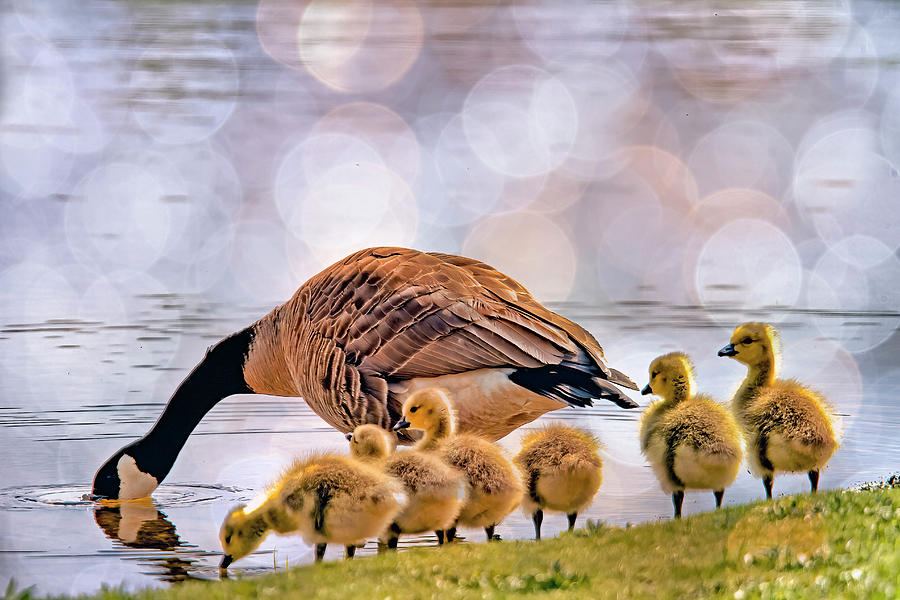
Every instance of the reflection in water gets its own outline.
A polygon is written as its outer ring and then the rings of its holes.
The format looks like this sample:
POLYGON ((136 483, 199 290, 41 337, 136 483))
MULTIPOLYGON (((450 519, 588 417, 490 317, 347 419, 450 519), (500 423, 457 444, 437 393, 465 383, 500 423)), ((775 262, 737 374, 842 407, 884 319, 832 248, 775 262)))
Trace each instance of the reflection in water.
POLYGON ((95 522, 109 538, 129 548, 159 550, 160 554, 149 554, 138 557, 137 562, 152 567, 151 575, 165 582, 174 583, 192 579, 203 579, 193 575, 189 572, 198 562, 194 559, 187 558, 174 553, 177 548, 190 546, 184 544, 178 535, 175 526, 150 498, 128 501, 107 505, 98 505, 94 511, 95 522))

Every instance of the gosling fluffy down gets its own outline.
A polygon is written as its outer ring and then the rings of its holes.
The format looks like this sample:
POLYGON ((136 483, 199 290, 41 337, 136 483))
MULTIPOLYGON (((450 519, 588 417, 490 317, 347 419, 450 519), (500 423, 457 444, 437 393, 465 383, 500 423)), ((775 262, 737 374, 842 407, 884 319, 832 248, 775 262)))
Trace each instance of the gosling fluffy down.
POLYGON ((399 535, 435 531, 440 545, 444 542, 445 531, 453 526, 458 517, 467 493, 467 487, 462 473, 446 464, 433 454, 416 450, 393 451, 393 439, 388 432, 374 425, 361 425, 348 435, 352 457, 378 467, 402 483, 407 497, 407 503, 381 538, 388 548, 396 548, 399 535))
POLYGON ((732 401, 732 408, 747 440, 749 466, 755 475, 762 478, 767 498, 771 498, 774 472, 808 472, 812 493, 817 490, 820 471, 830 459, 838 445, 838 437, 835 431, 833 414, 823 397, 798 381, 777 379, 777 363, 779 359, 779 342, 776 330, 772 326, 758 322, 748 322, 737 327, 731 337, 731 342, 718 352, 719 356, 728 356, 747 366, 748 372, 732 401))
POLYGON ((476 527, 484 528, 488 541, 494 539, 494 527, 519 505, 523 489, 520 479, 514 467, 497 446, 479 437, 468 434, 454 434, 449 400, 445 392, 437 388, 424 388, 413 393, 404 403, 402 419, 394 429, 411 428, 424 430, 424 435, 414 448, 418 450, 432 453, 447 464, 463 473, 468 486, 468 494, 458 516, 456 524, 447 531, 448 542, 453 540, 457 526, 476 527))
POLYGON ((590 504, 598 490, 602 480, 602 462, 598 453, 599 444, 593 435, 584 430, 559 424, 551 424, 527 435, 523 440, 521 449, 514 459, 514 463, 521 469, 526 488, 522 501, 522 510, 533 518, 536 539, 541 539, 541 525, 544 510, 557 511, 567 514, 570 532, 574 527, 577 514, 590 504))
POLYGON ((739 431, 733 418, 725 407, 703 394, 694 394, 693 366, 686 354, 675 352, 658 357, 650 365, 650 381, 642 392, 660 395, 663 399, 654 403, 643 414, 640 431, 641 449, 654 471, 664 492, 672 493, 675 518, 680 517, 685 490, 714 490, 717 509, 721 504, 725 489, 736 477, 742 457, 739 431))
POLYGON ((219 532, 225 556, 221 565, 224 569, 233 561, 250 553, 258 547, 271 531, 282 534, 299 534, 307 544, 316 544, 316 559, 321 561, 328 543, 339 543, 345 546, 348 558, 352 556, 356 546, 363 544, 367 538, 380 536, 401 510, 405 501, 401 484, 378 469, 347 457, 328 454, 319 454, 295 462, 269 487, 265 495, 251 506, 238 506, 228 514, 219 532))

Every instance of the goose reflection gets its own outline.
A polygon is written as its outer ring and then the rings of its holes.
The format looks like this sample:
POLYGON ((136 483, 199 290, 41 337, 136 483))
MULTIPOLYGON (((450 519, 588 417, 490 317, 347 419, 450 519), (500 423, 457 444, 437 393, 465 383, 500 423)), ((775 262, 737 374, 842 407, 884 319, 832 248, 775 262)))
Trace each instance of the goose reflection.
POLYGON ((200 579, 189 572, 196 567, 197 561, 174 554, 177 548, 187 546, 178 535, 175 526, 150 498, 135 500, 99 505, 94 510, 95 521, 107 537, 129 548, 143 549, 161 551, 157 553, 127 557, 137 559, 139 563, 151 566, 153 571, 146 573, 166 582, 173 583, 193 579, 200 579))

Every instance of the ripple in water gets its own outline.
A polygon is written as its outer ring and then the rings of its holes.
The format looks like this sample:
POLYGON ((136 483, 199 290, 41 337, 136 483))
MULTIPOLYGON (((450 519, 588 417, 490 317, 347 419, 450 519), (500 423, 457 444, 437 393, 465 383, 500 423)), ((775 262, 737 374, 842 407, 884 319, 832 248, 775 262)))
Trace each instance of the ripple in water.
MULTIPOLYGON (((43 507, 79 507, 97 505, 91 498, 91 489, 90 485, 61 484, 57 485, 31 486, 10 488, 0 490, 0 509, 31 509, 43 507)), ((235 502, 248 501, 251 491, 240 488, 224 486, 200 484, 162 484, 154 493, 152 498, 156 506, 162 509, 216 502, 235 502)))

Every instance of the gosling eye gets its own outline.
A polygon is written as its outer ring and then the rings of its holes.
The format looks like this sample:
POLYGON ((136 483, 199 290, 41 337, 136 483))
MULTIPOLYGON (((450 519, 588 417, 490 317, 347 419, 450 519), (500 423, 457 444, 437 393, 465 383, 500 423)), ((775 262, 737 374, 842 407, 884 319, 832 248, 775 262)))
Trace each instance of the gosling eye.
POLYGON ((745 337, 745 338, 741 340, 741 343, 745 345, 748 345, 752 343, 754 341, 749 337, 745 337))
POLYGON ((231 542, 232 534, 229 534, 225 536, 224 540, 226 544, 229 544, 231 542))
POLYGON ((658 376, 659 375, 659 371, 655 371, 651 374, 650 378, 652 379, 658 376))
POLYGON ((419 407, 417 406, 413 406, 415 407, 411 407, 409 411, 411 413, 415 413, 418 409, 419 407))

